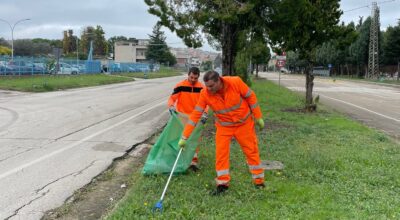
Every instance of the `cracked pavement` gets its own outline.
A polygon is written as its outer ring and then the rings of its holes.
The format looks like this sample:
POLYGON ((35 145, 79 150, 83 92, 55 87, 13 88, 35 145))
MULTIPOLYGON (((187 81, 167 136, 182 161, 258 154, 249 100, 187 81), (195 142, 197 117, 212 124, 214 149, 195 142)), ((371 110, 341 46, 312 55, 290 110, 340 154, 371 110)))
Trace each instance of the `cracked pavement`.
POLYGON ((40 219, 45 211, 61 206, 75 191, 90 183, 92 179, 108 168, 114 159, 123 156, 132 146, 145 140, 158 129, 163 126, 168 118, 165 104, 174 85, 185 76, 146 80, 104 86, 36 94, 0 91, 0 195, 0 219, 40 219))

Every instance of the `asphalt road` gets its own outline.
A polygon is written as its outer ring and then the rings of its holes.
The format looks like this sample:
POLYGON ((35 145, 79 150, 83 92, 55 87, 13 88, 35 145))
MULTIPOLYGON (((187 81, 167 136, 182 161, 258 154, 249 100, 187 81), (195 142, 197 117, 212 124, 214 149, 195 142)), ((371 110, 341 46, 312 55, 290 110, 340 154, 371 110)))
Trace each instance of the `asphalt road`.
MULTIPOLYGON (((353 118, 371 127, 375 128, 384 132, 400 141, 400 86, 377 84, 346 80, 338 80, 334 81, 329 78, 317 78, 314 79, 314 97, 320 95, 320 102, 348 115, 353 118)), ((260 75, 279 84, 283 85, 291 90, 301 92, 305 95, 305 77, 297 75, 281 74, 279 79, 279 74, 275 73, 260 73, 260 75)))
POLYGON ((127 83, 63 91, 36 94, 0 91, 0 219, 40 219, 44 211, 60 206, 76 190, 84 186, 109 166, 115 158, 122 156, 129 149, 145 140, 159 128, 163 126, 169 117, 166 109, 166 101, 174 86, 183 76, 150 80, 143 80, 127 83))

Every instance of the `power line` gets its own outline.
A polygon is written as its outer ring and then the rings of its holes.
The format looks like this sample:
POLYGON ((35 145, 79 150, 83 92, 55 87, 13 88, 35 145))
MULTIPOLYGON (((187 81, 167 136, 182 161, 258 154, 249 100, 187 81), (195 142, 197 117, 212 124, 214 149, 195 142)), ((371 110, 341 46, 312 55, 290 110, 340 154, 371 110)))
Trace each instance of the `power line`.
MULTIPOLYGON (((368 8, 371 6, 369 5, 366 5, 362 6, 355 8, 343 11, 343 13, 344 13, 348 12, 353 11, 364 8, 368 8)), ((378 5, 380 5, 393 2, 397 0, 387 0, 385 1, 377 2, 378 5)))

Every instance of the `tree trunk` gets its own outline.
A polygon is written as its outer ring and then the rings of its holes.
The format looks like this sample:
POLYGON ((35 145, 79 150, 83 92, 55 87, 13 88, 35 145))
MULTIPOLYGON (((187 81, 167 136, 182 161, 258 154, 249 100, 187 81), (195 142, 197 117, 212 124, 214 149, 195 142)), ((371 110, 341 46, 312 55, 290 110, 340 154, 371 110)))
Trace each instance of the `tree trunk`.
POLYGON ((259 66, 260 65, 256 64, 256 76, 258 79, 259 66))
POLYGON ((234 73, 234 61, 236 54, 236 50, 235 46, 237 36, 236 31, 237 33, 237 28, 236 26, 231 24, 223 23, 222 26, 221 47, 222 45, 222 75, 226 76, 227 75, 233 75, 234 73))
POLYGON ((312 96, 313 91, 313 87, 314 83, 313 84, 314 77, 311 72, 312 68, 312 65, 307 65, 306 69, 305 67, 306 81, 306 102, 305 107, 306 111, 310 112, 314 112, 316 110, 316 106, 313 102, 313 94, 312 96))

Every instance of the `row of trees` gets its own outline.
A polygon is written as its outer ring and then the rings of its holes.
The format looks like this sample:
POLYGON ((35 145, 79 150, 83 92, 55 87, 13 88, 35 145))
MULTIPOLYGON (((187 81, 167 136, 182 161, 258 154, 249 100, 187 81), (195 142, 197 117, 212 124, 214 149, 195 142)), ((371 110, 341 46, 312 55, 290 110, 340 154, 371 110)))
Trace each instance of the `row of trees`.
MULTIPOLYGON (((326 42, 319 46, 316 51, 316 65, 324 66, 326 67, 330 64, 332 64, 334 74, 347 75, 356 75, 363 77, 367 70, 368 65, 369 45, 371 18, 369 17, 365 20, 361 17, 356 25, 352 22, 346 25, 343 23, 337 27, 338 34, 337 37, 326 42)), ((398 70, 396 67, 400 59, 400 22, 395 27, 388 27, 386 31, 381 31, 379 38, 379 58, 382 72, 388 72, 392 73, 398 70)), ((304 60, 300 60, 298 56, 295 52, 291 51, 287 53, 287 64, 290 69, 297 71, 305 67, 306 63, 304 60)))
MULTIPOLYGON (((34 39, 28 39, 14 40, 14 52, 16 56, 45 56, 52 53, 53 48, 62 48, 65 57, 71 57, 75 58, 77 51, 80 51, 78 55, 80 59, 86 59, 90 48, 91 41, 93 45, 93 55, 99 57, 104 57, 111 53, 113 54, 115 42, 122 41, 137 42, 137 39, 133 38, 128 38, 124 36, 116 36, 112 37, 107 40, 105 38, 105 33, 101 26, 97 25, 96 27, 89 26, 84 28, 79 38, 74 34, 73 30, 66 30, 64 31, 62 40, 51 40, 38 38, 34 39)), ((150 41, 147 52, 146 57, 149 60, 156 63, 162 63, 172 65, 176 65, 176 59, 172 53, 170 52, 165 40, 166 40, 164 33, 160 30, 161 26, 157 24, 153 28, 153 33, 149 35, 150 41)), ((11 46, 7 41, 0 37, 0 55, 11 55, 11 46)))
POLYGON ((320 1, 304 0, 295 1, 291 0, 211 0, 207 1, 201 0, 172 1, 146 0, 150 13, 160 18, 160 23, 176 33, 189 47, 201 47, 203 35, 207 38, 209 43, 222 50, 223 75, 241 75, 243 79, 248 80, 248 73, 243 69, 254 59, 253 55, 258 54, 266 60, 266 55, 253 48, 261 48, 267 44, 272 45, 275 51, 293 51, 298 54, 299 59, 306 62, 305 72, 306 78, 306 109, 311 111, 316 108, 312 101, 313 77, 311 73, 312 68, 316 61, 316 49, 324 43, 336 37, 338 32, 337 26, 341 13, 339 9, 339 0, 320 1))
POLYGON ((93 45, 93 56, 104 57, 109 53, 110 49, 110 45, 108 45, 108 41, 106 41, 105 37, 105 33, 101 26, 97 25, 96 27, 89 26, 84 28, 81 34, 80 39, 73 34, 73 30, 64 31, 64 34, 62 42, 63 44, 63 52, 71 57, 72 55, 76 56, 77 49, 79 46, 79 56, 84 56, 88 54, 90 47, 91 41, 93 45))

